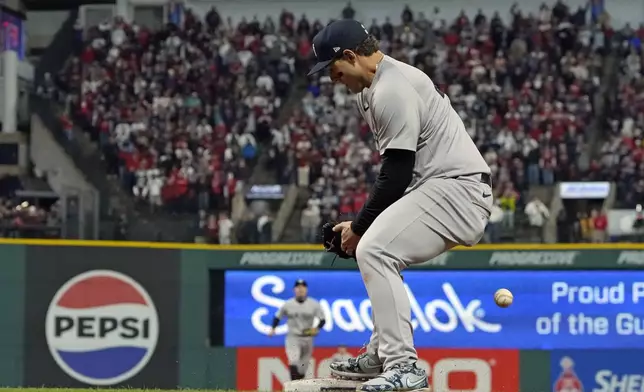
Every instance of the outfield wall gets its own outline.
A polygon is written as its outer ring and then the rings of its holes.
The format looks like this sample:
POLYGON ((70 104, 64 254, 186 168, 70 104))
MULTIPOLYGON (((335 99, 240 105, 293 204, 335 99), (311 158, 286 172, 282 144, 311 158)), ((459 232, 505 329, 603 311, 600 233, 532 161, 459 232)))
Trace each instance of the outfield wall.
MULTIPOLYGON (((292 245, 250 246, 219 246, 75 241, 1 240, 0 245, 0 305, 5 317, 0 318, 0 385, 7 386, 111 387, 116 386, 163 388, 279 389, 288 376, 283 347, 284 326, 278 329, 278 336, 270 339, 264 334, 277 305, 291 294, 292 281, 297 277, 308 279, 312 296, 320 300, 329 320, 317 340, 310 376, 325 376, 328 362, 342 344, 355 353, 370 335, 370 306, 354 262, 338 260, 331 266, 332 257, 317 247, 292 245)), ((630 388, 643 378, 639 365, 644 345, 644 246, 631 244, 571 245, 512 245, 455 250, 404 273, 412 304, 412 316, 421 365, 433 370, 433 383, 447 382, 451 389, 502 392, 559 390, 564 385, 581 386, 588 390, 613 390, 621 385, 630 388), (515 295, 515 304, 506 310, 494 306, 491 295, 499 287, 508 287, 515 295)))

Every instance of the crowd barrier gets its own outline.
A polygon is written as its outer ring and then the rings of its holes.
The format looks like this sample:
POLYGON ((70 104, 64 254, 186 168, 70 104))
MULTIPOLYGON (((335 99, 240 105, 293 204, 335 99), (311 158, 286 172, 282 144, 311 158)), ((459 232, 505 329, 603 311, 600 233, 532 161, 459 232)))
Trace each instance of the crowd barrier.
MULTIPOLYGON (((279 390, 289 373, 283 348, 284 325, 270 339, 266 334, 275 311, 292 293, 293 282, 301 277, 309 282, 310 295, 320 301, 328 321, 317 339, 309 376, 328 376, 328 362, 344 351, 354 355, 371 334, 370 304, 355 262, 336 260, 317 247, 290 245, 254 246, 221 246, 104 242, 25 240, 1 240, 0 245, 0 303, 4 318, 0 318, 0 385, 8 387, 70 387, 193 388, 243 390, 279 390)), ((520 245, 515 244, 455 250, 402 273, 412 305, 412 320, 421 365, 429 370, 432 385, 447 385, 449 390, 469 390, 481 392, 597 391, 638 390, 644 383, 640 358, 644 353, 644 246, 633 244, 569 245, 520 245), (510 308, 498 308, 493 301, 493 292, 502 286, 513 291, 515 302, 510 308)))

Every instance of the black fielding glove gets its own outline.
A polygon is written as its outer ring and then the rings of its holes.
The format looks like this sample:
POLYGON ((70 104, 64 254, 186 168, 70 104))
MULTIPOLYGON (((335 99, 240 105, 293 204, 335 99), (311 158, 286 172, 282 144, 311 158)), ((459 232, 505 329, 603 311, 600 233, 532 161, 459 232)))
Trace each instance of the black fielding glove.
POLYGON ((343 259, 355 259, 355 257, 348 254, 342 250, 341 245, 341 232, 334 232, 333 227, 338 223, 334 222, 328 222, 323 225, 322 229, 322 233, 323 245, 326 251, 336 254, 338 258, 339 257, 343 259))

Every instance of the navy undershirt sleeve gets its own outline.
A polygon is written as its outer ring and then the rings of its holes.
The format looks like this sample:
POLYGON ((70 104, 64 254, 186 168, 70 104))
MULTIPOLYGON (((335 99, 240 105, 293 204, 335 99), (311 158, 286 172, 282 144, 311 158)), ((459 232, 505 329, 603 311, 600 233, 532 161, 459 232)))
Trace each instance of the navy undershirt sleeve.
POLYGON ((380 213, 403 196, 406 189, 412 181, 415 162, 415 151, 400 149, 387 149, 382 156, 382 165, 379 174, 368 199, 351 225, 352 231, 356 234, 362 236, 380 213))

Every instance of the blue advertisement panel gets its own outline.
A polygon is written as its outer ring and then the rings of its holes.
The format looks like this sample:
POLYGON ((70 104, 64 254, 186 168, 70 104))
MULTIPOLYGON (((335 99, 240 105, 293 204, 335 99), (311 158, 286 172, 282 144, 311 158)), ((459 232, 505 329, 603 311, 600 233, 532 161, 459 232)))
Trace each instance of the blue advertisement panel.
POLYGON ((0 8, 0 32, 3 49, 1 50, 10 50, 16 52, 20 61, 24 60, 26 43, 25 40, 25 34, 24 27, 25 23, 22 15, 5 7, 0 8))
MULTIPOLYGON (((479 271, 467 272, 409 271, 404 273, 404 281, 409 295, 417 347, 542 349, 587 348, 644 348, 644 272, 618 272, 479 271), (493 293, 500 288, 507 288, 514 293, 514 303, 508 308, 500 308, 493 302, 493 293)), ((326 323, 316 342, 317 346, 360 345, 368 341, 372 329, 371 308, 362 279, 358 271, 227 271, 225 294, 225 345, 230 346, 283 346, 283 340, 278 337, 287 333, 284 319, 273 337, 267 336, 273 317, 280 306, 293 295, 293 283, 301 277, 309 283, 309 295, 319 301, 326 315, 326 323)))
POLYGON ((640 350, 553 350, 551 354, 551 366, 552 388, 553 392, 578 392, 587 391, 600 392, 641 391, 644 387, 644 366, 642 358, 644 351, 640 350))

